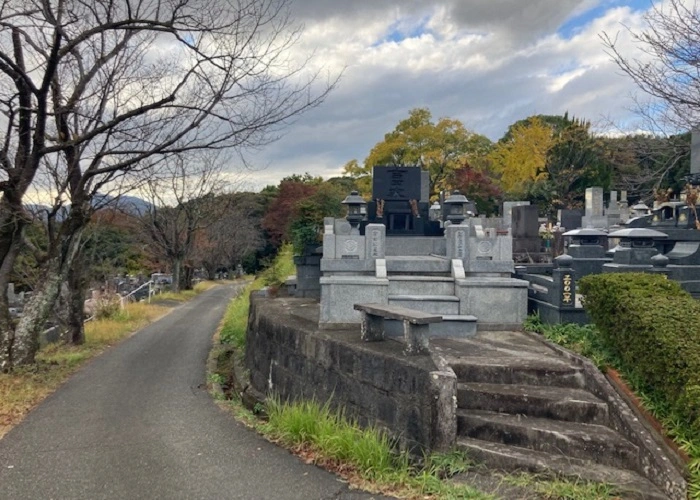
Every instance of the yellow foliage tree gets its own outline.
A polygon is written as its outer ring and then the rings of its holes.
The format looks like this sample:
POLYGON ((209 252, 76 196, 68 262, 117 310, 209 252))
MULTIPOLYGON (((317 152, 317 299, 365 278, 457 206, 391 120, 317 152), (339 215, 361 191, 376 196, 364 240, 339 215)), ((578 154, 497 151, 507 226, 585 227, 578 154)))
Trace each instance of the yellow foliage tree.
POLYGON ((382 165, 399 166, 416 166, 428 171, 430 175, 430 182, 432 193, 449 188, 447 184, 451 173, 465 163, 480 164, 479 159, 485 157, 491 148, 491 142, 488 138, 470 131, 458 120, 442 117, 437 123, 433 123, 431 113, 426 107, 410 110, 408 118, 401 121, 392 132, 385 134, 384 140, 375 145, 361 166, 356 160, 349 161, 344 168, 345 174, 355 178, 363 192, 367 194, 363 182, 371 183, 372 167, 382 165))
POLYGON ((536 116, 513 125, 506 139, 497 143, 489 155, 492 162, 492 169, 500 178, 501 186, 506 193, 513 195, 524 194, 527 190, 527 186, 547 178, 546 166, 547 162, 547 155, 555 140, 552 127, 536 116))

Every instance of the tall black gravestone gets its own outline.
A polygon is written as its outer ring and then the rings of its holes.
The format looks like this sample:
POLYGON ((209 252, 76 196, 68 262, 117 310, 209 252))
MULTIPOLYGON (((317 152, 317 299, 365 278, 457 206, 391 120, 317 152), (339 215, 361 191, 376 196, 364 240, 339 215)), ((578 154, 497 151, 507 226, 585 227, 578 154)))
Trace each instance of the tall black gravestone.
POLYGON ((429 200, 421 198, 426 195, 425 177, 420 167, 386 166, 375 166, 373 170, 373 180, 372 201, 368 205, 368 222, 381 222, 387 227, 387 235, 436 235, 440 233, 439 223, 434 223, 428 219, 429 200))

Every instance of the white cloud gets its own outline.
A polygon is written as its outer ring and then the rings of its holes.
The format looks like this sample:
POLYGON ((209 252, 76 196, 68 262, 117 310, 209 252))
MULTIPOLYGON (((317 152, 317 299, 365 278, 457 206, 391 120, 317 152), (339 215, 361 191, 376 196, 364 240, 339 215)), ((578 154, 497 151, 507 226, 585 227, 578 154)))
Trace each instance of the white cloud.
POLYGON ((274 183, 286 175, 308 171, 316 175, 338 175, 344 163, 354 158, 362 161, 375 144, 415 107, 429 107, 435 118, 446 116, 460 120, 469 128, 496 141, 512 123, 533 114, 572 114, 595 122, 606 116, 625 123, 631 120, 629 95, 635 91, 634 84, 622 76, 605 51, 599 35, 604 31, 613 34, 618 32, 623 50, 634 49, 622 24, 635 28, 641 25, 641 14, 628 7, 611 7, 583 23, 591 8, 608 6, 611 0, 468 0, 440 0, 429 4, 416 0, 366 0, 344 1, 298 0, 293 10, 307 28, 296 49, 299 59, 314 50, 314 67, 324 66, 334 73, 346 68, 338 88, 321 107, 313 110, 287 129, 285 137, 254 156, 254 162, 268 166, 259 175, 258 185, 274 183), (556 30, 568 22, 578 23, 567 38, 556 30))

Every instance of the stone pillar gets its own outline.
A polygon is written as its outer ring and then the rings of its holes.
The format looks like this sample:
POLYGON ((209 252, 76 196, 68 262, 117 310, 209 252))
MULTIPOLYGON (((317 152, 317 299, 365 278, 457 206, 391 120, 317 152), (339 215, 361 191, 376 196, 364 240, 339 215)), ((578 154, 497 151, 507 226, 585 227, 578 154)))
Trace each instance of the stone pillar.
POLYGON ((690 170, 691 175, 700 174, 700 129, 696 129, 692 131, 691 141, 690 170))
POLYGON ((386 251, 386 227, 382 224, 368 224, 365 229, 365 238, 366 250, 365 255, 367 259, 375 260, 378 259, 384 259, 386 251))
POLYGON ((576 307, 575 292, 575 274, 572 268, 573 258, 568 255, 562 255, 555 259, 557 267, 552 272, 554 291, 558 296, 553 298, 553 303, 559 306, 560 309, 572 309, 576 307))
POLYGON ((604 216, 603 193, 603 189, 600 187, 590 187, 585 190, 585 215, 588 217, 604 216))
POLYGON ((469 236, 470 227, 467 225, 460 224, 462 225, 450 225, 445 230, 447 256, 448 260, 457 259, 464 261, 468 258, 468 249, 467 240, 469 236))
POLYGON ((457 418, 457 407, 456 403, 457 387, 457 379, 455 373, 449 367, 445 370, 441 371, 435 371, 430 373, 430 389, 434 399, 433 404, 435 408, 432 433, 433 438, 432 443, 433 450, 447 452, 453 450, 456 442, 457 418))
POLYGON ((608 221, 604 214, 603 189, 600 187, 591 187, 586 189, 585 194, 585 215, 582 221, 582 228, 597 228, 602 229, 608 227, 608 221))
POLYGON ((620 208, 620 220, 624 223, 628 221, 630 217, 628 200, 627 197, 627 191, 622 189, 621 193, 619 206, 620 208))

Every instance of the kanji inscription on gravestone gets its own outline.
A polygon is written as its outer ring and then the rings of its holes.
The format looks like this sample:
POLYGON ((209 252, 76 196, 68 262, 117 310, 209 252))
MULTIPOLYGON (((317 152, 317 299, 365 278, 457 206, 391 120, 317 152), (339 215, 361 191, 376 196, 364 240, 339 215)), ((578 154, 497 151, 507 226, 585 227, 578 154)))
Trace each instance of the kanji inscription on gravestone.
POLYGON ((421 200, 421 169, 418 167, 378 167, 373 168, 373 198, 384 200, 421 200))

